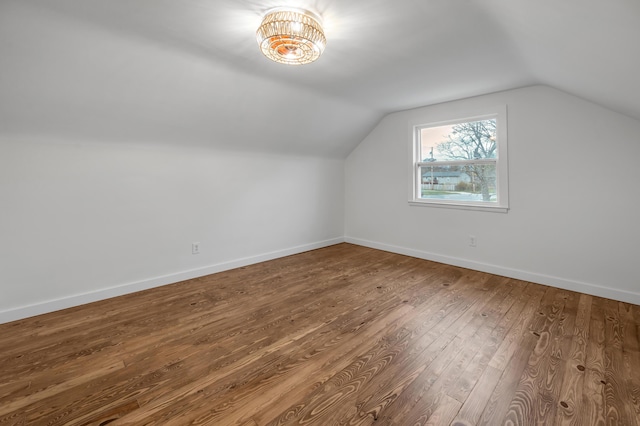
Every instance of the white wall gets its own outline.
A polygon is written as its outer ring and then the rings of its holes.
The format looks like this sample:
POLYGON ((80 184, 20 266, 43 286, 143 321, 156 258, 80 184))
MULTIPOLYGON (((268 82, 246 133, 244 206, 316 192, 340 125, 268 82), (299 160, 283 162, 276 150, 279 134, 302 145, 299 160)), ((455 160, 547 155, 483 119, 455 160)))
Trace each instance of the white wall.
POLYGON ((126 143, 120 142, 113 144, 3 137, 0 141, 0 323, 66 307, 298 252, 343 241, 343 160, 251 152, 236 152, 203 148, 126 143), (191 255, 191 242, 200 242, 201 254, 191 255))
MULTIPOLYGON (((101 20, 61 13, 52 3, 13 0, 0 2, 0 55, 3 67, 0 76, 0 322, 7 321, 272 258, 343 241, 343 159, 380 117, 379 113, 283 80, 264 79, 259 67, 235 69, 214 49, 181 41, 179 34, 166 40, 101 24, 101 20), (201 255, 191 255, 191 242, 201 242, 201 255)), ((247 48, 256 54, 255 38, 247 37, 247 48)), ((264 59, 260 66, 278 66, 264 59)))
POLYGON ((536 86, 396 113, 388 115, 348 157, 346 163, 346 205, 345 232, 347 241, 387 250, 625 301, 640 305, 640 274, 638 270, 640 201, 638 197, 640 152, 640 122, 548 87, 536 86), (508 214, 408 206, 410 122, 450 113, 469 107, 508 104, 510 210, 508 214), (468 235, 477 236, 477 248, 468 247, 468 235))

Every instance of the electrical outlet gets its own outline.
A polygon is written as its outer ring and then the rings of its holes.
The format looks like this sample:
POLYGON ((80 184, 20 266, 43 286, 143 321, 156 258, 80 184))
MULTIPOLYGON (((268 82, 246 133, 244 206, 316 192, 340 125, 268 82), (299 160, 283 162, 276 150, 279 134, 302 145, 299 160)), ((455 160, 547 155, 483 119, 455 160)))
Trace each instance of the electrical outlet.
POLYGON ((468 239, 470 248, 471 247, 476 247, 477 245, 477 240, 476 236, 470 235, 469 235, 468 239))
POLYGON ((199 254, 200 252, 200 243, 198 242, 193 242, 192 245, 192 254, 199 254))

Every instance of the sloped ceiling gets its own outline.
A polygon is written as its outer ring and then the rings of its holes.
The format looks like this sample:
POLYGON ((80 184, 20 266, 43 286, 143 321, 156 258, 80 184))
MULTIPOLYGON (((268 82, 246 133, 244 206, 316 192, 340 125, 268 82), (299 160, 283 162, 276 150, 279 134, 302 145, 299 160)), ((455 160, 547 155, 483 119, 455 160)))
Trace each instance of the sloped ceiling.
POLYGON ((636 0, 306 0, 0 0, 0 117, 3 134, 52 135, 109 142, 132 141, 210 145, 221 148, 275 151, 341 157, 349 153, 385 113, 534 84, 550 85, 640 120, 640 3, 636 0), (297 68, 269 62, 257 49, 255 31, 265 10, 284 5, 308 8, 323 16, 329 45, 318 62, 297 68))

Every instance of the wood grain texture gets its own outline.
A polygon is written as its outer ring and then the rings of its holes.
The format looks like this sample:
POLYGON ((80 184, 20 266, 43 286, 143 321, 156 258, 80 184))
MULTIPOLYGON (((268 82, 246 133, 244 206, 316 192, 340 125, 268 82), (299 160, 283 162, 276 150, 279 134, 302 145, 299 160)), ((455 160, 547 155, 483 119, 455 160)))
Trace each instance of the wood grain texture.
POLYGON ((579 426, 587 423, 584 410, 576 410, 584 396, 583 392, 586 367, 586 349, 589 333, 589 320, 591 312, 592 297, 587 295, 581 295, 579 301, 573 332, 571 336, 571 349, 564 366, 565 372, 559 395, 560 403, 556 415, 555 423, 559 425, 574 425, 579 426))
POLYGON ((640 426, 640 307, 348 244, 325 248, 24 320, 0 325, 0 425, 376 425, 598 425, 614 424, 640 426))

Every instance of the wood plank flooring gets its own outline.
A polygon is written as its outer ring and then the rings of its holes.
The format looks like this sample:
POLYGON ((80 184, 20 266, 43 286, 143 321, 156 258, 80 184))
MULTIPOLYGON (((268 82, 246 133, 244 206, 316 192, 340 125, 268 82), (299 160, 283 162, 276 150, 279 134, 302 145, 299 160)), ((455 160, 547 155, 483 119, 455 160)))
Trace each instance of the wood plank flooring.
POLYGON ((348 244, 339 245, 16 322, 0 325, 0 425, 455 425, 640 425, 640 307, 348 244))

